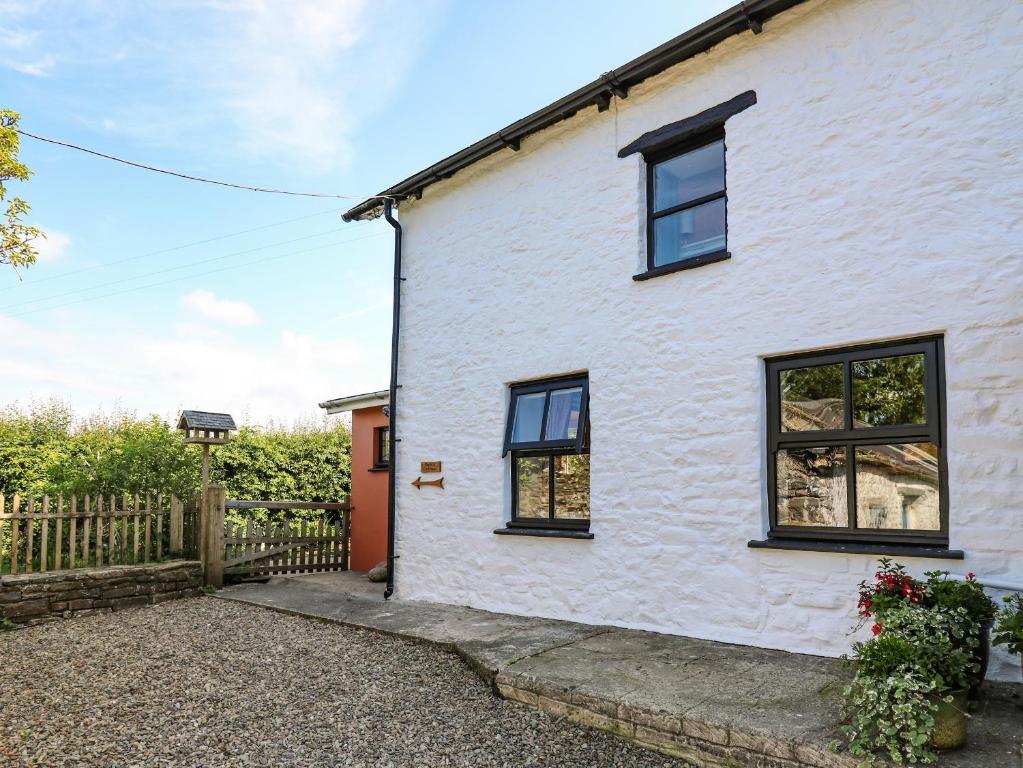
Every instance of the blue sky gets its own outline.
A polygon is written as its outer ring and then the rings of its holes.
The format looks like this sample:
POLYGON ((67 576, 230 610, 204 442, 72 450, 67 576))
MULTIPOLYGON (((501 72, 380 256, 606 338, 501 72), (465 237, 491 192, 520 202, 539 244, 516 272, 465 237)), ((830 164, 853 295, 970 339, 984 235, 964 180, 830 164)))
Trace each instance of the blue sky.
MULTIPOLYGON (((515 120, 725 9, 732 3, 707 0, 645 0, 628 7, 604 0, 489 2, 354 0, 205 0, 160 2, 0 0, 0 107, 21 111, 23 129, 161 167, 244 184, 365 197, 515 120)), ((39 263, 18 279, 9 267, 0 271, 0 404, 61 397, 79 411, 119 408, 170 417, 182 407, 229 411, 255 424, 315 415, 318 400, 386 387, 390 322, 390 229, 380 222, 344 225, 339 215, 352 201, 285 197, 224 189, 153 174, 24 138, 21 157, 36 173, 30 182, 11 186, 33 206, 31 221, 50 233, 39 263)))

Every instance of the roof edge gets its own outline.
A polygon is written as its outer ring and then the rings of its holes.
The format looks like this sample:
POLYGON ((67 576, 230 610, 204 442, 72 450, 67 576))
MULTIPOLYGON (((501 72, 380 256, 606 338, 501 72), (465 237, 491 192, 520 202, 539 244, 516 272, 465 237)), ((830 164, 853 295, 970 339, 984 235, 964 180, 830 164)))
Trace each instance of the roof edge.
POLYGON ((327 400, 318 404, 319 407, 326 410, 328 414, 341 413, 363 408, 389 404, 389 390, 377 391, 327 400))
POLYGON ((595 106, 601 111, 608 110, 612 96, 626 97, 629 89, 677 64, 709 49, 728 38, 749 30, 759 34, 766 20, 805 1, 801 0, 746 0, 691 29, 539 110, 478 141, 358 204, 344 213, 342 217, 345 222, 374 218, 380 215, 383 199, 388 198, 398 202, 413 196, 420 198, 425 187, 444 179, 490 155, 507 148, 518 152, 521 139, 571 117, 584 108, 595 106))

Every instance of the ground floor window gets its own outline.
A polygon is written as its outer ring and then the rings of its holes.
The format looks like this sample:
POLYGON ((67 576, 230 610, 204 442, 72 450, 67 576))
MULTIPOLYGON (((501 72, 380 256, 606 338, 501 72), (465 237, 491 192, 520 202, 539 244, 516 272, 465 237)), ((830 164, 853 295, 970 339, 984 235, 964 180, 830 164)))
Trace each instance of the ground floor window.
POLYGON ((947 544, 947 494, 944 443, 944 385, 942 339, 933 337, 878 345, 870 345, 767 360, 768 478, 772 537, 859 540, 896 543, 947 544))
POLYGON ((590 481, 588 427, 588 381, 586 377, 575 376, 515 385, 511 389, 504 453, 510 454, 512 489, 512 511, 510 527, 559 528, 588 530, 589 524, 589 489, 590 481))
POLYGON ((379 427, 374 430, 374 468, 383 468, 389 466, 390 454, 389 427, 379 427))

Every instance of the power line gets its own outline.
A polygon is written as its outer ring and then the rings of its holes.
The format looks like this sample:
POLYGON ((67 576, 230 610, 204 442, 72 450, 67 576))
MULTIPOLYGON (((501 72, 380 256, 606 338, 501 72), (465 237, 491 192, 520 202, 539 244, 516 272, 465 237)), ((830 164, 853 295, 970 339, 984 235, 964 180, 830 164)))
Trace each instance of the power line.
POLYGON ((339 209, 331 209, 317 213, 276 222, 260 226, 166 248, 85 267, 38 279, 25 281, 6 287, 0 288, 0 292, 23 289, 24 285, 33 285, 62 279, 85 272, 108 267, 153 256, 160 255, 239 236, 321 216, 332 213, 341 213, 339 209))
POLYGON ((174 271, 202 264, 221 260, 235 256, 242 255, 319 237, 341 231, 341 227, 322 232, 221 255, 192 261, 187 263, 152 271, 142 273, 120 279, 28 300, 0 306, 0 311, 26 306, 124 283, 143 278, 174 271))
POLYGON ((34 134, 15 128, 18 134, 44 142, 68 148, 141 169, 172 176, 192 181, 255 192, 305 197, 340 199, 349 200, 378 199, 390 196, 380 195, 364 195, 356 196, 325 193, 299 192, 238 184, 205 178, 153 166, 129 160, 70 143, 34 134))
POLYGON ((197 277, 218 273, 291 256, 301 255, 326 248, 383 236, 388 233, 378 233, 351 239, 333 242, 307 249, 283 254, 278 254, 216 269, 183 276, 164 281, 128 288, 98 296, 93 296, 55 305, 28 310, 24 312, 7 316, 11 319, 22 317, 27 315, 66 307, 121 295, 179 282, 197 277))

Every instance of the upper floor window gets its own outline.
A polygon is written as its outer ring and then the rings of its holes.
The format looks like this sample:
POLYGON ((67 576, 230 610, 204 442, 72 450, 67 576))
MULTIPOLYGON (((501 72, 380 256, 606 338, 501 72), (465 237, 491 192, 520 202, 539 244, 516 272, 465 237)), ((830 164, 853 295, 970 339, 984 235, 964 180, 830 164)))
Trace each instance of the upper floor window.
POLYGON ((769 455, 768 462, 772 537, 861 540, 889 543, 947 544, 948 530, 944 445, 942 340, 931 338, 775 359, 767 362, 769 455))
POLYGON ((545 528, 587 530, 589 525, 588 379, 584 376, 515 385, 511 388, 504 452, 511 454, 512 501, 512 517, 509 527, 545 528))
POLYGON ((668 153, 648 158, 648 270, 684 263, 701 263, 726 254, 726 211, 725 148, 723 135, 717 134, 668 153))
POLYGON ((619 158, 642 152, 647 168, 647 270, 633 276, 634 280, 640 281, 677 271, 728 259, 726 216, 725 121, 758 103, 755 91, 745 91, 727 101, 693 115, 645 133, 619 150, 619 158))

